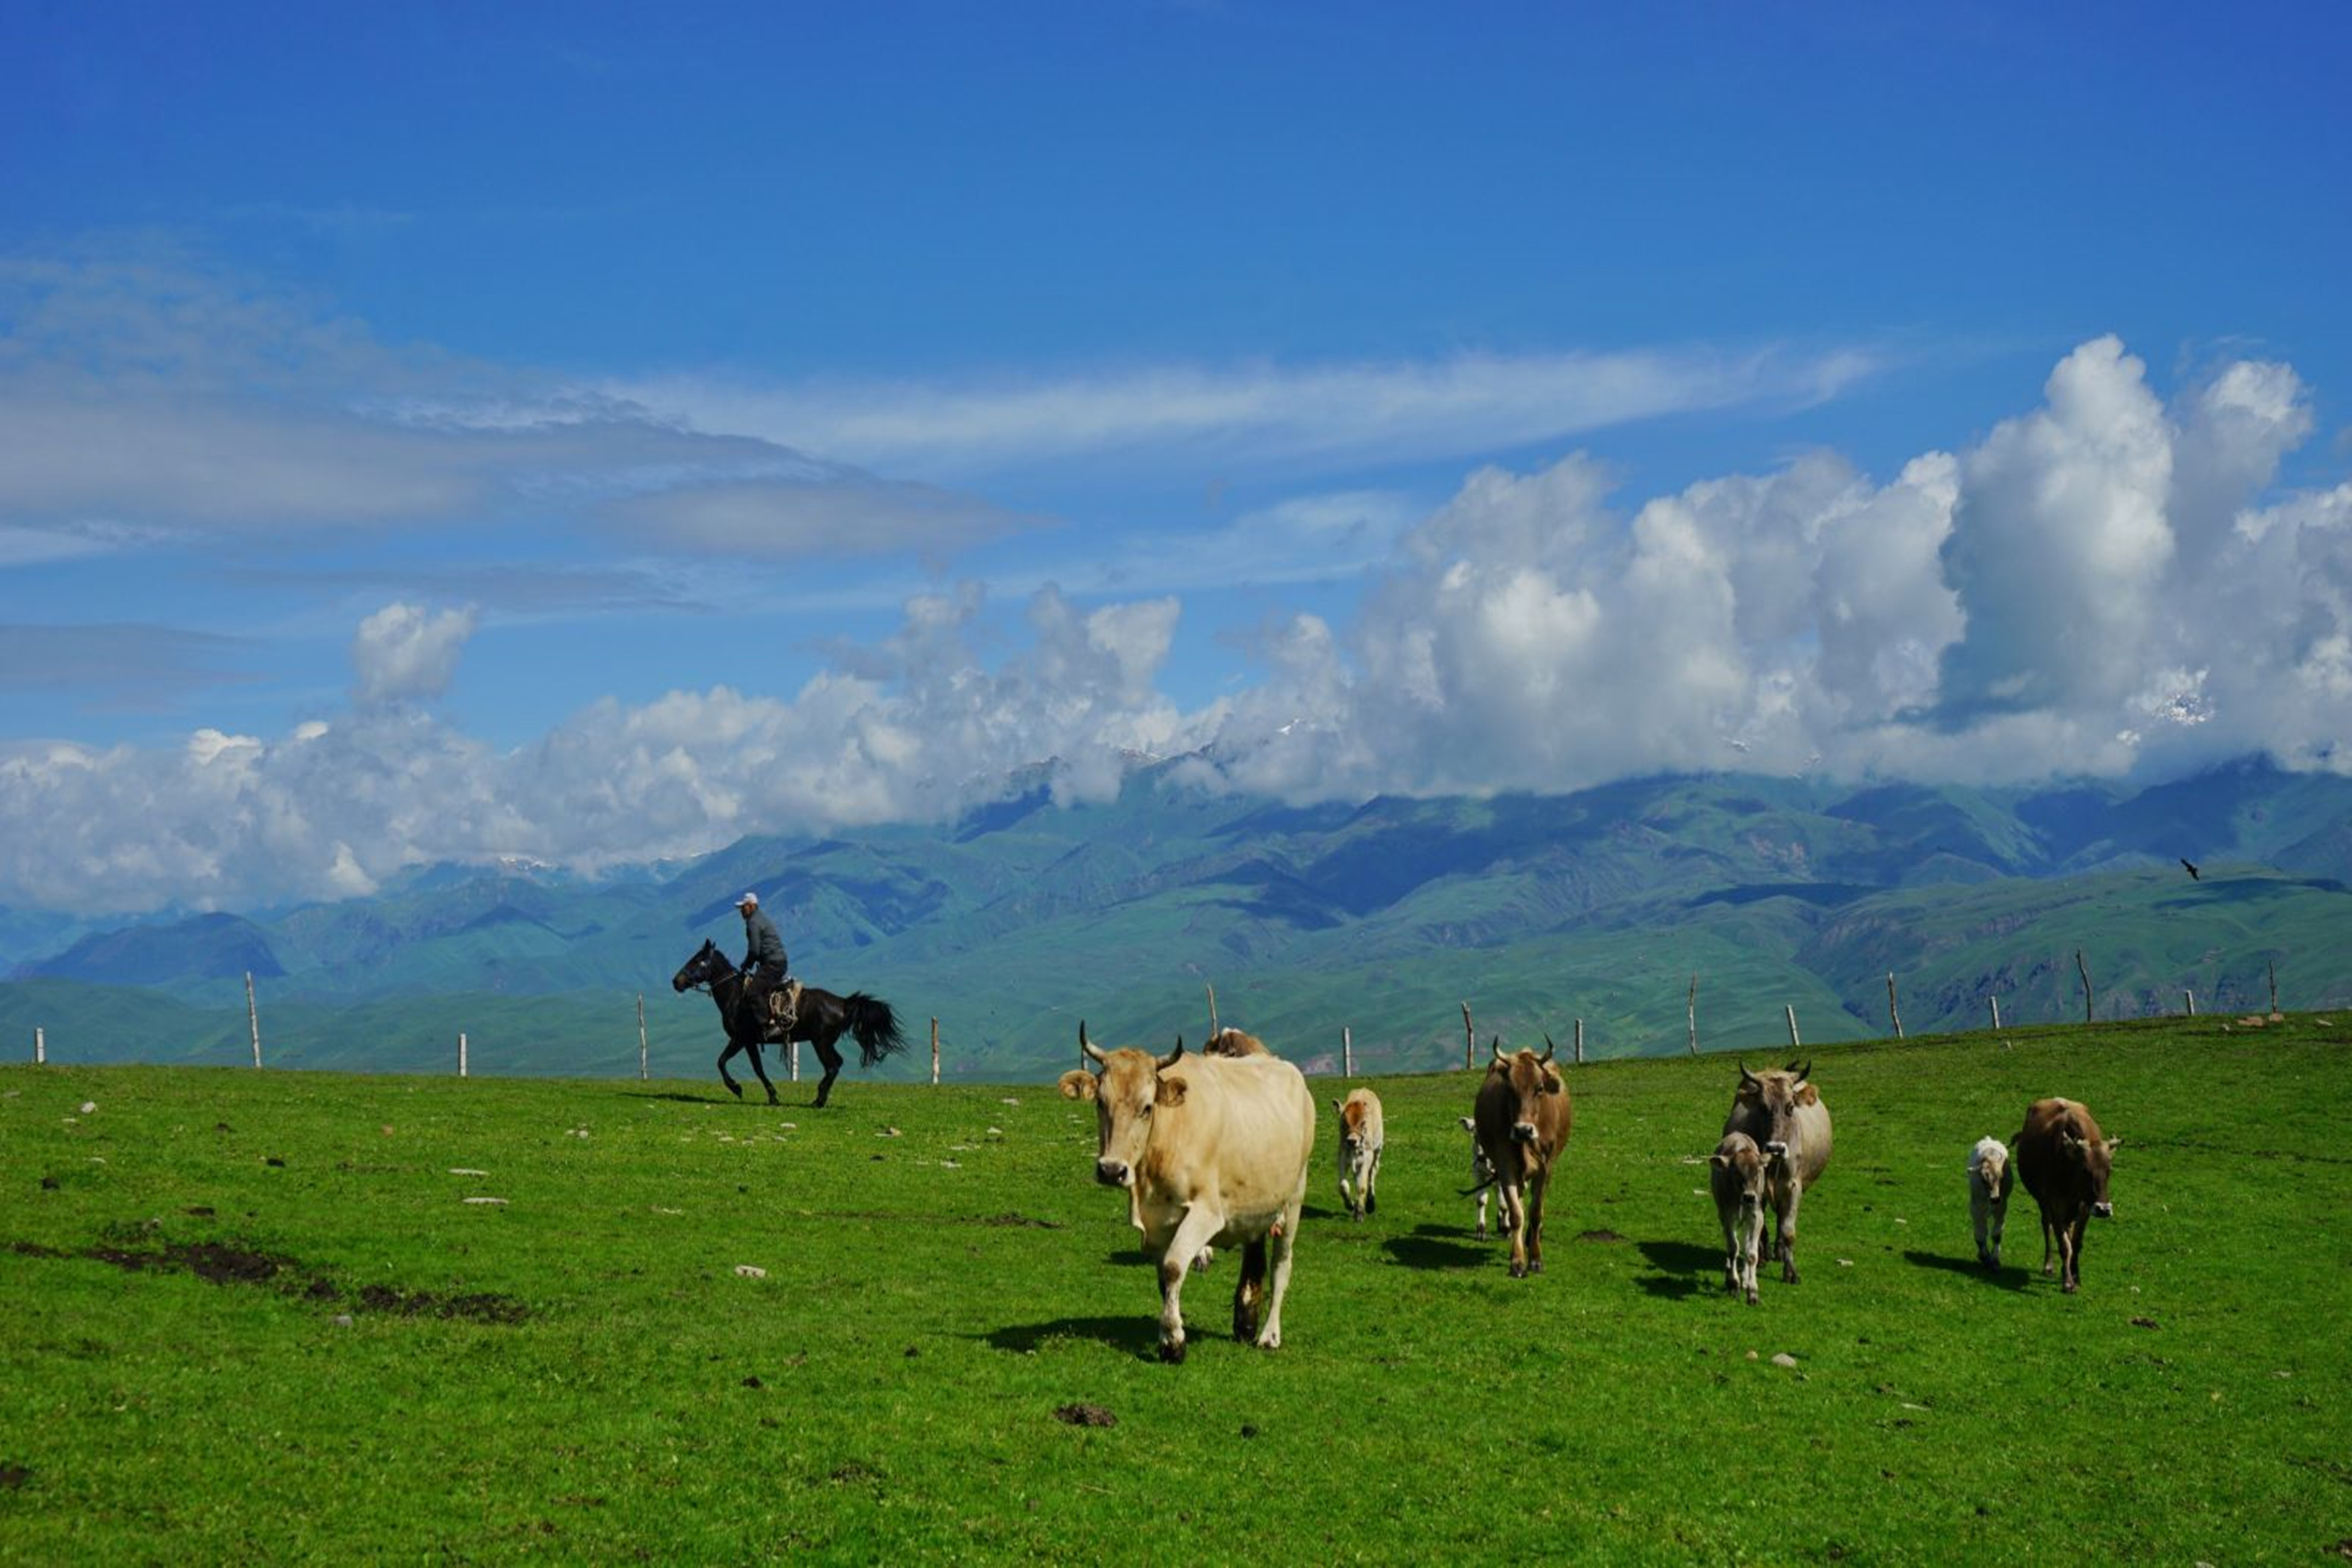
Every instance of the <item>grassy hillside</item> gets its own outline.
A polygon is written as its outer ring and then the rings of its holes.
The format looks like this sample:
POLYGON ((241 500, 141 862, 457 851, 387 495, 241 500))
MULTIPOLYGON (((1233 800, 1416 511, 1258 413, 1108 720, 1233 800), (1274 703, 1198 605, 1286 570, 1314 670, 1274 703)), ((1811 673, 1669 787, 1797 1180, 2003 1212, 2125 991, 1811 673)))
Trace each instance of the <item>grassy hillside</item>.
POLYGON ((1469 1234, 1462 1073, 1382 1079, 1391 1142, 1378 1214, 1360 1225, 1337 1218, 1328 1108, 1280 1352, 1260 1353, 1225 1339, 1230 1259, 1187 1289, 1192 1358, 1175 1369, 1151 1360, 1154 1291, 1117 1196, 1091 1185, 1092 1114, 1033 1089, 845 1084, 833 1110, 739 1107, 706 1083, 392 1078, 205 1068, 0 1068, 0 1558, 12 1562, 410 1558, 743 1559, 800 1550, 839 1557, 1490 1560, 1499 1529, 1528 1552, 1587 1561, 2038 1561, 2059 1542, 2083 1561, 2313 1562, 2352 1537, 2346 1453, 2352 1352, 2329 1326, 2352 1313, 2347 1017, 2249 1030, 2215 1018, 1819 1049, 1814 1075, 1836 1117, 1836 1156, 1804 1211, 1802 1285, 1766 1278, 1760 1308, 1725 1299, 1702 1166, 1731 1088, 1727 1058, 1599 1063, 1570 1074, 1578 1112, 1554 1210, 1547 1275, 1514 1283, 1496 1243, 1469 1234), (2114 1221, 2093 1231, 2076 1298, 2041 1279, 2032 1210, 2021 1196, 2000 1273, 1974 1266, 1962 1173, 1968 1145, 2052 1091, 2086 1100, 2120 1136, 2114 1221))

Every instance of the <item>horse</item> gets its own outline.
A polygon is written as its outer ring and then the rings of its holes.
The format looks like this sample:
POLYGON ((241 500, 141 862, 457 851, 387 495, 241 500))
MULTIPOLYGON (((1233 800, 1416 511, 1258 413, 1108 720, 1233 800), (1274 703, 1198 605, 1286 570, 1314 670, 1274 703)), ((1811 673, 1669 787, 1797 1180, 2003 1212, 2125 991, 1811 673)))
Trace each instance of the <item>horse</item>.
MULTIPOLYGON (((807 1041, 814 1049, 824 1069, 814 1104, 824 1108, 845 1059, 835 1045, 845 1031, 859 1044, 863 1064, 869 1068, 905 1045, 891 1005, 860 992, 845 996, 803 985, 789 1040, 807 1041)), ((768 1035, 764 998, 748 997, 745 975, 709 940, 673 977, 673 990, 707 989, 718 1007, 729 1042, 716 1064, 728 1090, 740 1100, 743 1088, 727 1072, 727 1062, 745 1050, 772 1105, 782 1103, 762 1063, 762 1043, 786 1043, 768 1035)))

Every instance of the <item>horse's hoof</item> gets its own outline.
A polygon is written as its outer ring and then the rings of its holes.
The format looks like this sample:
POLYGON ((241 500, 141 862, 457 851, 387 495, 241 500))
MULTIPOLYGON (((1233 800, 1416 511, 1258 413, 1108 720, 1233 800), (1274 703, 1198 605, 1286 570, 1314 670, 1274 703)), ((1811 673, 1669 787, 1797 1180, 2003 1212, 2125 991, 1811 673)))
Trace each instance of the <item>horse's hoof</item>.
POLYGON ((742 1097, 742 1091, 740 1085, 730 1083, 725 1086, 734 1097, 740 1100, 742 1097))

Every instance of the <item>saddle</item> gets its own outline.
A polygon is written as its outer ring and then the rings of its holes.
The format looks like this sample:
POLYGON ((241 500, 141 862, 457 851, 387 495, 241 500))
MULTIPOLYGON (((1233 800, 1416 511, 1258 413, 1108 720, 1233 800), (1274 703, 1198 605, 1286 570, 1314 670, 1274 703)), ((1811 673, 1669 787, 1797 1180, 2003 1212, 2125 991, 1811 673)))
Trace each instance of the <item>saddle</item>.
POLYGON ((791 1031, 797 1020, 798 1003, 803 990, 802 982, 789 976, 782 984, 769 991, 765 998, 766 1018, 765 1033, 772 1042, 782 1043, 789 1040, 791 1031))

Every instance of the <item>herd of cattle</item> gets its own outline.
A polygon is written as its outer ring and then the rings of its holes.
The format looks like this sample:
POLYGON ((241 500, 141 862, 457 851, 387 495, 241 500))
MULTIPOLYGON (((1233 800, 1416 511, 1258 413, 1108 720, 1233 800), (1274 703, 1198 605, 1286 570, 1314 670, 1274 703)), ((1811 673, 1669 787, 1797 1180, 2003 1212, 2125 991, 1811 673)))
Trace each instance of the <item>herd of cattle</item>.
MULTIPOLYGON (((1160 1284, 1160 1356, 1179 1363, 1186 1353, 1180 1293, 1189 1272, 1206 1264, 1216 1246, 1240 1245, 1243 1258, 1233 1306, 1235 1338, 1276 1349, 1316 1135, 1317 1108, 1301 1072, 1251 1035, 1227 1027, 1189 1057, 1181 1039, 1164 1058, 1139 1048, 1098 1049, 1079 1025, 1080 1051, 1097 1067, 1062 1074, 1060 1092, 1097 1105, 1097 1183, 1122 1189, 1160 1284)), ((1820 1180, 1832 1154, 1831 1116, 1805 1063, 1741 1074, 1719 1142, 1709 1158, 1711 1187, 1725 1243, 1725 1289, 1755 1304, 1766 1210, 1772 1210, 1782 1282, 1797 1284, 1796 1240, 1802 1195, 1820 1180)), ((2086 1105, 2054 1097, 2032 1103, 2021 1130, 2006 1142, 1987 1136, 1970 1150, 1967 1168, 1979 1262, 1997 1268, 2008 1200, 2019 1179, 2040 1205, 2047 1276, 2056 1257, 2064 1291, 2075 1291, 2087 1220, 2112 1216, 2108 1193, 2112 1154, 2121 1141, 2105 1137, 2086 1105)), ((1496 1194, 1514 1279, 1541 1271, 1545 1194, 1572 1125, 1572 1098, 1548 1047, 1506 1054, 1497 1040, 1463 1128, 1470 1132, 1478 1233, 1486 1235, 1488 1196, 1496 1194)), ((1385 1126, 1378 1095, 1361 1088, 1338 1102, 1339 1195, 1352 1219, 1374 1213, 1385 1126)))

